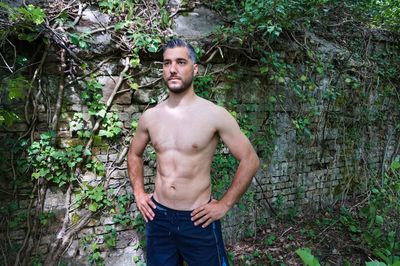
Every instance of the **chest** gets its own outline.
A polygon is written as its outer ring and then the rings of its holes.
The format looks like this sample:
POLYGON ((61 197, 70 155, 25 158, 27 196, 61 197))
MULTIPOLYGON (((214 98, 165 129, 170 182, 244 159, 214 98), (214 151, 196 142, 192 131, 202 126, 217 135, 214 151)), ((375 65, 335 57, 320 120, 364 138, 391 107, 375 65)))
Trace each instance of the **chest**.
POLYGON ((173 116, 160 116, 157 122, 152 124, 149 128, 149 132, 152 143, 157 152, 161 152, 169 150, 176 150, 186 152, 199 151, 209 146, 216 138, 216 132, 215 128, 207 117, 201 115, 191 114, 187 115, 173 116))

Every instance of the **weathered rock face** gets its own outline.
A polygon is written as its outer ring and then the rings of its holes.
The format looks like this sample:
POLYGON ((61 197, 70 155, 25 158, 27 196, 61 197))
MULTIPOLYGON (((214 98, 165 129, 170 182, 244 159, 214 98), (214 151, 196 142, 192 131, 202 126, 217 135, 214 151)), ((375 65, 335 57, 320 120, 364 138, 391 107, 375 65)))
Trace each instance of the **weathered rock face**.
MULTIPOLYGON (((324 134, 312 136, 312 141, 299 142, 291 115, 299 111, 291 94, 280 105, 276 105, 271 109, 267 100, 280 88, 273 86, 250 67, 235 66, 223 72, 228 76, 239 73, 246 73, 238 80, 221 82, 214 91, 216 100, 222 103, 234 100, 239 103, 237 108, 254 115, 253 125, 261 132, 268 130, 264 122, 269 118, 275 126, 275 138, 271 139, 273 149, 270 158, 261 158, 263 163, 254 180, 250 189, 254 196, 253 211, 244 215, 238 207, 234 207, 223 221, 226 243, 233 243, 249 229, 255 227, 256 219, 266 219, 270 214, 266 201, 274 202, 281 201, 283 206, 301 206, 308 205, 317 206, 333 200, 347 177, 361 173, 358 163, 360 159, 367 160, 370 167, 378 167, 395 152, 395 139, 385 140, 385 134, 393 134, 393 126, 389 127, 389 132, 372 124, 370 135, 360 140, 367 145, 373 145, 368 151, 363 151, 365 157, 361 158, 361 154, 353 151, 350 155, 342 138, 343 131, 334 126, 326 125, 326 120, 322 117, 317 121, 311 121, 310 127, 316 132, 324 134), (321 125, 325 125, 324 130, 320 129, 321 125)), ((69 265, 85 265, 90 250, 82 244, 86 236, 92 235, 100 247, 101 255, 107 265, 131 265, 143 259, 143 251, 140 244, 142 233, 128 226, 116 226, 116 245, 114 249, 107 249, 105 242, 108 233, 107 226, 116 225, 115 220, 111 216, 102 215, 91 220, 87 226, 73 240, 64 256, 64 261, 69 265)), ((115 98, 111 111, 116 112, 123 123, 124 137, 129 136, 132 120, 137 121, 144 109, 166 97, 166 90, 157 81, 161 73, 154 69, 138 82, 143 87, 136 90, 129 90, 126 84, 119 89, 126 91, 115 98)), ((178 16, 175 21, 174 33, 189 39, 203 38, 219 25, 220 21, 214 13, 203 7, 195 9, 186 16, 178 16)), ((93 127, 94 121, 89 121, 87 107, 82 104, 79 85, 73 85, 66 88, 63 115, 59 125, 60 147, 69 147, 77 141, 69 130, 69 125, 74 113, 83 113, 88 127, 93 127)), ((104 75, 97 78, 102 87, 103 102, 106 102, 114 87, 119 82, 119 62, 113 62, 100 67, 104 75)), ((62 223, 65 209, 63 191, 50 189, 47 193, 44 210, 55 213, 56 225, 62 223)), ((118 190, 120 195, 132 194, 127 171, 126 160, 110 176, 109 187, 118 190)), ((109 22, 108 16, 97 11, 88 9, 83 15, 79 30, 83 32, 97 25, 107 26, 109 22)), ((109 163, 118 160, 121 154, 122 145, 118 144, 113 147, 99 145, 94 148, 94 153, 100 162, 109 163)), ((147 148, 144 157, 144 173, 146 188, 153 189, 156 166, 153 149, 147 148)), ((314 41, 318 43, 319 51, 328 58, 349 54, 345 49, 315 36, 314 41)), ((112 50, 109 33, 98 33, 94 46, 98 62, 102 59, 99 54, 112 50)), ((49 110, 44 99, 39 108, 39 127, 46 131, 49 110)), ((48 251, 48 246, 55 238, 56 228, 52 228, 41 239, 40 246, 45 255, 48 251)), ((48 73, 46 91, 56 91, 58 85, 55 73, 48 73)), ((1 134, 21 134, 29 127, 23 123, 19 123, 1 134)), ((101 178, 90 172, 81 176, 81 181, 90 184, 98 183, 101 178)), ((326 91, 328 79, 321 76, 316 93, 326 91)), ((10 236, 12 240, 22 241, 24 230, 15 230, 10 236)), ((128 207, 132 217, 137 214, 136 205, 132 201, 128 207)), ((398 110, 385 110, 392 115, 393 121, 399 117, 398 110)), ((223 65, 214 64, 208 71, 223 69, 223 65)), ((323 100, 316 106, 320 110, 328 109, 323 100)), ((25 208, 29 205, 25 201, 21 208, 25 208)), ((77 212, 76 215, 83 216, 84 212, 77 212)), ((289 55, 297 51, 285 51, 289 55)), ((47 68, 55 70, 55 64, 47 68)), ((352 61, 351 65, 356 67, 357 63, 352 61)))
POLYGON ((220 18, 212 11, 204 7, 200 7, 195 9, 192 11, 187 13, 187 15, 178 15, 174 22, 173 30, 177 35, 182 36, 189 39, 193 39, 206 37, 209 34, 222 24, 220 18))

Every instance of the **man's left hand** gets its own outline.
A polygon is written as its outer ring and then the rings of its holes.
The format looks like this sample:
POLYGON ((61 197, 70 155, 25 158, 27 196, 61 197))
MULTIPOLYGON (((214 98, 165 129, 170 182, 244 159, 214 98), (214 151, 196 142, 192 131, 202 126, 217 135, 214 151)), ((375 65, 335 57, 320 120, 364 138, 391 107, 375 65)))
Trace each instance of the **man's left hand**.
POLYGON ((219 201, 215 200, 212 200, 212 201, 195 209, 191 214, 192 218, 191 219, 197 227, 197 225, 202 225, 203 229, 204 228, 206 227, 213 222, 222 218, 226 213, 229 209, 229 208, 219 201))

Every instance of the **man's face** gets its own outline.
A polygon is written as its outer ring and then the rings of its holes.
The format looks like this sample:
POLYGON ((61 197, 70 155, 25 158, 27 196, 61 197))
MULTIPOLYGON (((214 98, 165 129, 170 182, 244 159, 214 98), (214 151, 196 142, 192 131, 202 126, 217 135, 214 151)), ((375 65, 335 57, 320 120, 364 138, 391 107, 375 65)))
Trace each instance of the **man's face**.
POLYGON ((163 77, 165 81, 170 92, 177 93, 181 93, 187 90, 192 87, 194 75, 196 75, 198 70, 197 64, 193 64, 192 60, 189 57, 188 49, 185 47, 176 47, 165 50, 163 57, 164 57, 163 64, 163 77))

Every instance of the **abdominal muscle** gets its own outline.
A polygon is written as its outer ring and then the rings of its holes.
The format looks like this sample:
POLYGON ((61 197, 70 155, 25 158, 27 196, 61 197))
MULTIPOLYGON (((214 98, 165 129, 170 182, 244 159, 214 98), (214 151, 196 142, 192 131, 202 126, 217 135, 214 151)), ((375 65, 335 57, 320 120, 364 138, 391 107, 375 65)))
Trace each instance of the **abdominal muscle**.
POLYGON ((181 210, 190 211, 206 203, 210 200, 211 193, 210 170, 212 155, 205 153, 186 154, 175 150, 171 150, 157 155, 157 173, 155 181, 155 187, 154 196, 155 200, 163 205, 176 210, 181 210))

